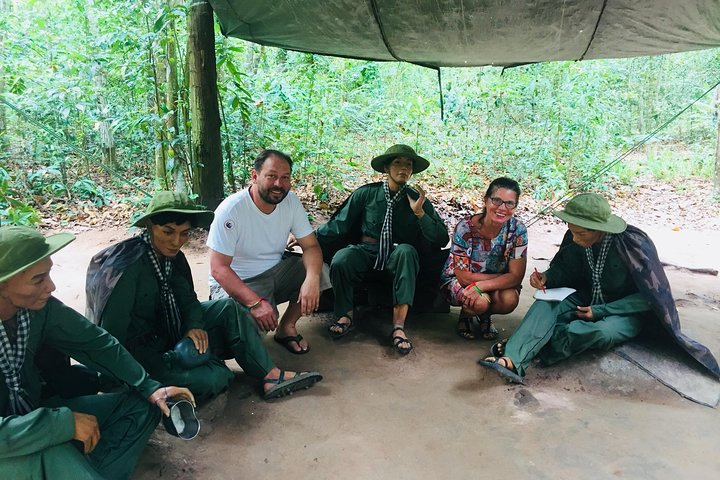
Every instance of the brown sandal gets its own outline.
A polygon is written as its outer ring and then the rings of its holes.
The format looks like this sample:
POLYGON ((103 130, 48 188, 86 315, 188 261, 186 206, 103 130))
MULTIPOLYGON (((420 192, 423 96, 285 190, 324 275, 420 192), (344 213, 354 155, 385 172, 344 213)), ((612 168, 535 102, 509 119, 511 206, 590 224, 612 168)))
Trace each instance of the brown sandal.
POLYGON ((462 338, 469 340, 473 340, 476 338, 473 329, 474 317, 470 316, 471 317, 460 317, 457 324, 456 329, 456 333, 462 338))

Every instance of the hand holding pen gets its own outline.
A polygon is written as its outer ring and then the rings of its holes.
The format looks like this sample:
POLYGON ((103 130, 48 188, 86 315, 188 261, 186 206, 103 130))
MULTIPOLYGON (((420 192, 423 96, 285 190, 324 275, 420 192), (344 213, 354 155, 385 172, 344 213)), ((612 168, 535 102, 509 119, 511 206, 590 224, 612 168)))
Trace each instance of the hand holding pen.
POLYGON ((531 286, 537 289, 541 289, 545 294, 546 290, 545 286, 547 279, 545 274, 538 272, 537 268, 535 268, 529 279, 531 286))

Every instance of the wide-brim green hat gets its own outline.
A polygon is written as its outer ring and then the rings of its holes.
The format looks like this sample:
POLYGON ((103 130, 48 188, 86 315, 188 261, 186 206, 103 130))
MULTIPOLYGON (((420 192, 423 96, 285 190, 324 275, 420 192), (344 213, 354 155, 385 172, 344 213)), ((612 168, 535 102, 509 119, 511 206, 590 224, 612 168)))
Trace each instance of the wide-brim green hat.
POLYGON ((601 231, 611 233, 622 233, 627 227, 626 222, 618 216, 611 213, 611 209, 609 204, 606 199, 597 194, 591 193, 584 193, 576 196, 569 201, 563 210, 554 211, 553 214, 569 224, 573 224, 588 229, 601 231))
POLYGON ((156 215, 166 212, 172 212, 192 215, 196 217, 195 225, 199 227, 208 227, 212 222, 214 217, 214 213, 199 206, 186 195, 188 194, 169 191, 160 191, 155 194, 151 200, 144 214, 134 221, 132 225, 138 227, 142 227, 147 226, 147 220, 156 215))
POLYGON ((402 144, 395 144, 387 149, 384 154, 374 157, 371 161, 372 168, 378 172, 385 173, 385 166, 387 162, 398 157, 405 157, 413 161, 413 173, 419 173, 425 170, 429 167, 430 163, 428 160, 416 154, 416 152, 410 146, 402 144))
POLYGON ((76 239, 72 233, 59 233, 45 237, 39 232, 33 228, 20 226, 6 226, 0 228, 0 282, 4 281, 23 271, 38 262, 46 258, 76 239))

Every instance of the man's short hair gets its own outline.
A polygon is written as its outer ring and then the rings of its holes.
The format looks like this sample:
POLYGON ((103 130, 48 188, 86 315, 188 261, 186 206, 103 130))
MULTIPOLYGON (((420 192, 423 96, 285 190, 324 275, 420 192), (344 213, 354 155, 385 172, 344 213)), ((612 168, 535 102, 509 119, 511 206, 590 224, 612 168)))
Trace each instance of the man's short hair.
POLYGON ((254 160, 254 169, 259 172, 265 162, 269 157, 274 156, 281 158, 289 164, 291 170, 292 172, 293 162, 290 156, 278 150, 270 149, 263 149, 260 153, 254 160))

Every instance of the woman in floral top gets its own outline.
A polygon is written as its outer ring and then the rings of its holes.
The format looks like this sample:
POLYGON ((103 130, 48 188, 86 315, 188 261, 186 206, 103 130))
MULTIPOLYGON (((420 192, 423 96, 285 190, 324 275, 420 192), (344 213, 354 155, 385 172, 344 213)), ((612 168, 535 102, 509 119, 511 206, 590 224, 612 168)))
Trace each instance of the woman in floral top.
POLYGON ((452 250, 441 276, 441 289, 451 305, 462 306, 457 326, 458 335, 466 339, 474 339, 473 322, 478 319, 480 333, 484 339, 495 339, 498 333, 492 323, 490 315, 495 313, 504 314, 512 312, 518 304, 521 283, 525 274, 527 258, 527 230, 523 223, 514 216, 521 192, 517 182, 504 176, 491 181, 484 198, 484 207, 483 211, 459 222, 454 231, 452 250))

